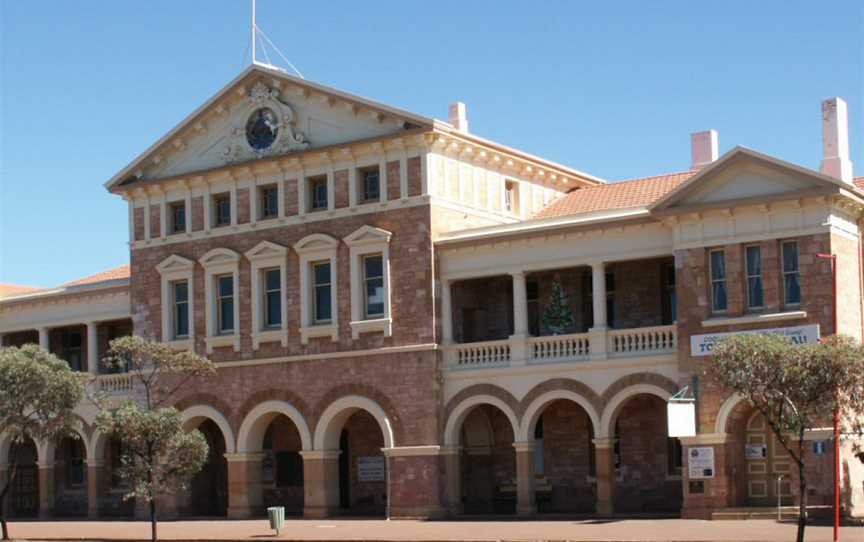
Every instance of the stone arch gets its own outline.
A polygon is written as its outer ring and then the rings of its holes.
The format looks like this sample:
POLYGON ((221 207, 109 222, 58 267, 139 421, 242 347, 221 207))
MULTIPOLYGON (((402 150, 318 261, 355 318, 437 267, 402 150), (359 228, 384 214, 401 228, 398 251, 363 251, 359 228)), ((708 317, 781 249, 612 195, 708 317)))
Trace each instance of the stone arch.
POLYGON ((273 419, 279 415, 284 415, 292 421, 300 435, 302 450, 312 450, 312 437, 309 427, 300 411, 287 401, 270 400, 259 404, 248 413, 241 424, 238 436, 238 452, 243 453, 255 451, 260 451, 266 430, 273 419))
POLYGON ((715 423, 715 433, 727 433, 729 419, 737 409, 745 400, 740 394, 736 393, 726 399, 723 403, 718 411, 715 423))
POLYGON ((512 412, 518 416, 521 411, 519 401, 508 391, 498 386, 490 384, 474 384, 456 393, 447 403, 444 408, 442 418, 445 422, 450 418, 452 413, 457 406, 464 401, 474 396, 481 395, 491 396, 499 399, 507 405, 512 412))
POLYGON ((191 430, 199 426, 203 421, 208 419, 214 422, 219 428, 225 441, 225 451, 230 454, 235 452, 236 448, 236 440, 232 428, 223 414, 211 406, 198 404, 188 407, 182 411, 181 415, 184 429, 191 430))
POLYGON ((297 410, 311 428, 311 423, 309 415, 310 409, 307 403, 298 395, 286 389, 277 389, 269 388, 249 394, 240 407, 236 409, 232 420, 236 426, 240 427, 249 416, 251 412, 263 403, 271 401, 287 403, 297 410))
MULTIPOLYGON (((403 442, 405 436, 398 410, 390 398, 375 387, 371 385, 359 383, 351 383, 338 385, 328 390, 316 404, 311 414, 307 418, 310 428, 314 426, 313 434, 317 431, 324 412, 331 407, 333 403, 347 396, 358 396, 369 400, 378 405, 386 413, 395 441, 403 442)), ((301 404, 290 401, 302 411, 301 404)))
POLYGON ((600 433, 600 417, 592 401, 580 394, 570 390, 562 389, 553 389, 538 396, 527 405, 523 414, 519 432, 516 437, 517 441, 532 441, 538 419, 548 405, 556 400, 562 399, 571 401, 577 404, 585 411, 589 418, 595 435, 600 433))
POLYGON ((496 407, 503 412, 510 422, 514 436, 520 435, 520 427, 518 419, 513 408, 500 398, 492 395, 481 394, 479 395, 473 395, 463 400, 454 406, 447 416, 444 432, 444 444, 447 446, 456 446, 460 444, 460 430, 465 419, 470 412, 476 407, 486 404, 496 407))
POLYGON ((338 449, 341 429, 349 418, 357 411, 364 410, 373 416, 377 422, 382 432, 385 448, 393 448, 395 444, 392 423, 383 408, 377 403, 366 397, 355 395, 348 395, 337 400, 328 406, 318 419, 313 439, 314 449, 323 451, 338 449))
MULTIPOLYGON (((40 463, 52 463, 55 458, 58 440, 41 441, 36 443, 40 463)), ((91 460, 95 459, 92 453, 92 443, 87 437, 87 433, 83 424, 81 427, 75 429, 74 432, 78 437, 84 446, 85 454, 85 459, 91 460)))
POLYGON ((639 383, 627 387, 619 391, 607 401, 600 422, 600 430, 597 434, 599 438, 606 438, 611 437, 614 433, 614 424, 616 417, 627 400, 637 395, 648 394, 657 396, 664 400, 668 400, 672 396, 672 392, 655 384, 645 383, 639 383))

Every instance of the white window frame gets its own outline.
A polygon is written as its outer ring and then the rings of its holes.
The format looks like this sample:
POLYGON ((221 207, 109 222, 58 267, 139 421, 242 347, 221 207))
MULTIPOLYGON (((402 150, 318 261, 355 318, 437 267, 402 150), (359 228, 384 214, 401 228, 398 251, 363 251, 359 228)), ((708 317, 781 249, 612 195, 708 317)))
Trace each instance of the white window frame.
POLYGON ((350 324, 353 339, 358 339, 361 333, 376 332, 382 332, 386 338, 392 336, 391 289, 391 277, 390 268, 389 245, 392 233, 382 229, 365 225, 342 240, 349 246, 350 270, 351 312, 351 320, 350 324), (365 318, 365 287, 363 263, 363 256, 380 253, 382 256, 383 277, 384 289, 384 313, 382 317, 371 319, 365 318))
POLYGON ((288 334, 287 329, 287 264, 288 248, 268 241, 263 241, 244 254, 251 264, 252 345, 255 350, 259 349, 261 343, 279 341, 283 347, 287 347, 288 334), (280 272, 280 286, 282 294, 281 313, 281 326, 277 328, 264 328, 264 313, 265 307, 264 300, 265 292, 263 270, 277 268, 280 272))
POLYGON ((308 344, 309 338, 320 337, 330 337, 332 341, 337 341, 339 332, 338 307, 337 256, 339 241, 331 236, 319 233, 306 236, 295 244, 293 248, 299 257, 301 312, 301 321, 300 330, 301 344, 308 344), (312 294, 313 281, 311 265, 322 260, 329 260, 331 276, 331 320, 329 324, 316 325, 314 321, 314 298, 312 294))
POLYGON ((205 272, 205 312, 206 334, 205 341, 207 354, 212 353, 214 348, 219 347, 233 346, 235 352, 240 352, 240 327, 239 265, 240 255, 234 251, 226 248, 218 248, 208 251, 198 260, 205 272), (234 320, 234 328, 232 333, 220 334, 218 329, 217 312, 218 308, 217 301, 218 290, 216 284, 216 276, 229 275, 233 276, 234 320))
POLYGON ((747 311, 756 312, 764 310, 765 306, 764 261, 762 256, 761 245, 757 244, 748 244, 744 246, 744 278, 746 305, 747 311), (753 305, 750 296, 750 284, 749 282, 751 278, 759 278, 762 286, 762 305, 753 305), (749 269, 749 263, 748 259, 749 249, 756 248, 759 258, 759 265, 760 273, 756 275, 751 275, 749 269))
POLYGON ((176 255, 171 255, 156 266, 156 270, 160 274, 161 282, 161 306, 162 342, 178 350, 189 350, 194 351, 195 343, 195 326, 194 309, 195 305, 194 284, 194 272, 195 262, 186 258, 176 255), (186 338, 174 339, 173 333, 174 327, 173 282, 187 280, 188 307, 189 313, 189 332, 186 338))

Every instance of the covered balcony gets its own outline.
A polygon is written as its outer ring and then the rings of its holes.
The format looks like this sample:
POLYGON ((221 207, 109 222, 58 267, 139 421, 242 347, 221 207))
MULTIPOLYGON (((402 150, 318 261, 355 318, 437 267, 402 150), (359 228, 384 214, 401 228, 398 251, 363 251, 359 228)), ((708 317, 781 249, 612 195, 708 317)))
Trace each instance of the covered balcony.
POLYGON ((639 357, 674 354, 677 349, 675 274, 672 256, 659 258, 598 263, 566 268, 515 271, 507 274, 442 281, 443 348, 447 365, 452 369, 469 369, 551 363, 584 362, 614 358, 639 357))

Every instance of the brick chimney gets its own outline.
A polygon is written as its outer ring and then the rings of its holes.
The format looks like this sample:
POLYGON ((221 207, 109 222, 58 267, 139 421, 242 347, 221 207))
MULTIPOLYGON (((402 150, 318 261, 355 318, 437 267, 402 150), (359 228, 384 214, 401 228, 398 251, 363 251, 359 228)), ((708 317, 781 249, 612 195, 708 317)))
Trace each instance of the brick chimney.
POLYGON ((823 134, 823 157, 820 169, 822 174, 836 178, 851 184, 853 180, 853 168, 850 160, 848 132, 847 103, 839 97, 833 97, 822 102, 823 134))
POLYGON ((454 126, 458 130, 467 133, 468 131, 467 109, 465 104, 461 102, 454 102, 449 105, 449 123, 454 126))
POLYGON ((717 160, 718 156, 718 133, 715 129, 699 132, 691 134, 691 156, 692 160, 691 169, 700 169, 717 160))

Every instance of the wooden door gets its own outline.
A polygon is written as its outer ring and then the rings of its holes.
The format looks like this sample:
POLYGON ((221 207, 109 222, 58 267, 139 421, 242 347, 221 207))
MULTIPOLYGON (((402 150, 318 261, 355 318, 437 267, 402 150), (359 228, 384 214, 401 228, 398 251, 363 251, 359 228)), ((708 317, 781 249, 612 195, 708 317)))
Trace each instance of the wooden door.
POLYGON ((791 458, 776 438, 762 415, 755 411, 747 421, 745 448, 744 447, 747 505, 752 506, 777 506, 779 492, 781 504, 786 505, 795 504, 791 490, 792 462, 791 458))

